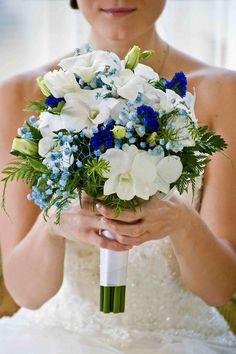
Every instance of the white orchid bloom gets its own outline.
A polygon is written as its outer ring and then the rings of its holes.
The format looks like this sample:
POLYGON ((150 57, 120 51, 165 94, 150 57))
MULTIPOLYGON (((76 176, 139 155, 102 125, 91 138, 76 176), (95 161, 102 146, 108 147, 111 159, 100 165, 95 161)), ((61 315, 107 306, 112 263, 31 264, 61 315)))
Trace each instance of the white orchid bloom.
POLYGON ((44 157, 44 163, 49 167, 53 166, 53 161, 51 161, 50 156, 53 148, 53 152, 58 151, 62 152, 62 157, 61 161, 60 161, 64 168, 68 168, 69 167, 73 164, 74 160, 74 158, 73 154, 69 155, 65 155, 65 149, 70 146, 68 145, 61 147, 58 143, 56 146, 54 138, 52 137, 47 136, 42 138, 39 142, 38 148, 38 152, 40 156, 44 157))
POLYGON ((195 105, 196 97, 196 92, 194 88, 194 95, 189 92, 186 93, 185 100, 186 105, 189 110, 189 111, 191 118, 196 125, 197 123, 197 118, 196 118, 194 109, 195 105))
POLYGON ((99 157, 103 158, 109 162, 110 168, 109 172, 104 173, 104 177, 108 178, 104 185, 104 195, 108 195, 116 193, 119 198, 123 200, 130 200, 136 196, 148 201, 150 196, 155 194, 157 192, 156 175, 156 164, 158 159, 150 156, 148 152, 139 149, 134 145, 129 145, 125 151, 112 148, 107 150, 106 152, 99 157))
POLYGON ((158 110, 162 110, 163 112, 168 113, 172 112, 178 105, 179 103, 183 101, 183 98, 177 94, 177 93, 172 90, 167 89, 166 92, 163 91, 159 89, 156 89, 156 98, 155 107, 157 104, 158 110))
POLYGON ((60 70, 56 70, 50 71, 46 74, 44 76, 44 81, 47 87, 50 91, 54 97, 59 98, 64 97, 64 95, 70 92, 75 92, 79 86, 77 82, 73 73, 71 72, 66 72, 61 69, 60 70))
POLYGON ((54 135, 53 131, 57 131, 65 128, 60 116, 47 112, 42 112, 39 117, 39 119, 37 123, 39 129, 43 137, 53 137, 54 135))
POLYGON ((143 78, 148 81, 149 80, 159 80, 159 75, 150 67, 146 65, 139 63, 136 67, 134 71, 135 75, 139 76, 143 78))
POLYGON ((38 154, 46 159, 44 159, 48 167, 52 163, 50 160, 51 149, 56 150, 60 150, 63 156, 62 161, 64 167, 68 167, 72 164, 74 160, 73 155, 69 156, 64 153, 65 148, 70 146, 66 146, 60 147, 59 145, 55 146, 55 142, 54 137, 56 136, 54 132, 62 129, 66 129, 64 122, 59 115, 52 114, 47 112, 42 112, 37 123, 40 131, 43 137, 39 142, 38 147, 38 154))
POLYGON ((188 128, 190 121, 189 117, 184 115, 175 115, 169 119, 167 126, 167 129, 173 131, 174 137, 174 138, 177 142, 183 146, 187 146, 192 147, 190 146, 195 146, 195 142, 190 133, 189 132, 188 128))
POLYGON ((110 85, 111 87, 115 87, 116 90, 118 95, 128 100, 134 101, 137 97, 139 92, 142 92, 142 85, 146 82, 145 79, 134 74, 132 70, 128 69, 122 69, 118 74, 118 75, 106 77, 107 76, 102 76, 102 81, 106 84, 110 85))
POLYGON ((162 192, 166 194, 170 191, 170 184, 176 182, 181 175, 183 170, 183 166, 181 161, 179 157, 177 156, 171 155, 173 156, 167 156, 159 160, 156 169, 157 172, 156 183, 158 191, 162 192))
POLYGON ((38 152, 40 156, 44 157, 48 157, 50 155, 50 151, 53 146, 55 143, 53 137, 42 137, 44 138, 40 139, 38 146, 38 152))
POLYGON ((119 58, 116 54, 112 52, 108 52, 100 50, 95 51, 91 52, 81 55, 67 58, 62 60, 59 64, 63 69, 71 72, 78 75, 84 81, 88 83, 92 81, 96 74, 100 71, 104 71, 105 67, 109 66, 110 68, 114 68, 120 71, 121 67, 121 63, 119 58))
POLYGON ((157 89, 154 88, 150 83, 146 82, 142 85, 142 88, 141 92, 143 96, 143 101, 145 104, 149 104, 151 106, 155 109, 155 102, 158 102, 157 106, 159 109, 159 105, 160 99, 158 95, 157 97, 157 89))
POLYGON ((95 126, 104 122, 110 117, 112 111, 116 106, 120 102, 114 98, 104 98, 100 97, 105 91, 102 89, 91 90, 79 89, 78 92, 66 94, 65 97, 66 102, 61 112, 61 119, 64 123, 65 129, 74 129, 77 131, 81 131, 83 128, 95 126))

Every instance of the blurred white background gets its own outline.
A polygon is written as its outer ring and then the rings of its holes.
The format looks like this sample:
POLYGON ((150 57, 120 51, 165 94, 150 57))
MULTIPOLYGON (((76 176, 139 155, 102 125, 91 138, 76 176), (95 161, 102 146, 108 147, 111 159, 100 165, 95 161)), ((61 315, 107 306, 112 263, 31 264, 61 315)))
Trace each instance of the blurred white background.
MULTIPOLYGON (((89 27, 78 11, 70 9, 68 0, 0 0, 0 80, 16 73, 31 69, 68 53, 86 41, 89 27)), ((236 0, 168 0, 165 11, 158 24, 163 38, 167 39, 174 46, 206 62, 236 70, 236 0)))

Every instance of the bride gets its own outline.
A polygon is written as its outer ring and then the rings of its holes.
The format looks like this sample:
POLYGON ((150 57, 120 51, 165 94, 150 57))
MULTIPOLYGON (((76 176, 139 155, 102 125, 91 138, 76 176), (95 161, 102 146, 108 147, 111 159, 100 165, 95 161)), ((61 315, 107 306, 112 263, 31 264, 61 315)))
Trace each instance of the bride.
MULTIPOLYGON (((236 352, 236 338, 215 308, 228 301, 236 289, 236 220, 235 215, 236 205, 235 170, 232 166, 236 165, 235 116, 236 74, 198 61, 171 47, 159 37, 154 25, 165 5, 166 0, 71 0, 71 6, 79 7, 91 26, 89 40, 93 48, 115 51, 122 59, 133 43, 144 49, 155 49, 155 54, 145 62, 163 77, 171 78, 176 71, 184 71, 188 77, 189 91, 197 90, 196 114, 201 124, 206 124, 212 129, 223 135, 229 146, 227 150, 230 159, 217 153, 208 166, 202 179, 197 180, 196 192, 193 199, 190 191, 181 196, 176 194, 168 201, 159 201, 155 196, 137 213, 123 212, 118 219, 114 219, 111 211, 99 203, 94 213, 91 198, 84 195, 82 210, 77 202, 64 212, 60 226, 55 225, 53 215, 46 224, 37 208, 26 200, 27 186, 13 182, 8 191, 7 199, 11 220, 1 211, 1 247, 3 259, 5 283, 12 296, 21 308, 14 316, 0 319, 0 354, 68 354, 138 353, 143 354, 232 354, 236 352), (103 314, 98 311, 99 267, 99 247, 107 248, 115 251, 130 250, 126 307, 126 312, 121 314, 103 314), (99 236, 100 228, 109 230, 116 236, 114 241, 99 236)), ((16 130, 21 124, 20 113, 28 101, 41 98, 34 78, 54 69, 56 62, 32 72, 22 74, 3 83, 0 90, 0 123, 1 169, 10 159, 9 151, 16 130)))

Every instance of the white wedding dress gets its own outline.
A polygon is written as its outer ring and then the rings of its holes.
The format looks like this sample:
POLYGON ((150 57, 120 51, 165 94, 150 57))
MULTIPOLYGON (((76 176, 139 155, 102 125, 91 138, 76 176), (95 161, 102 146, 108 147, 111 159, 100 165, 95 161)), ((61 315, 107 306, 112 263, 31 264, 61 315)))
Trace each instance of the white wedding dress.
MULTIPOLYGON (((131 250, 129 254, 129 262, 126 307, 125 313, 119 314, 104 314, 99 312, 99 250, 94 246, 83 243, 67 241, 65 261, 64 280, 59 292, 38 310, 34 311, 22 308, 12 317, 5 317, 0 320, 0 354, 122 354, 231 354, 236 353, 236 338, 230 331, 226 323, 216 309, 207 305, 199 298, 186 289, 180 278, 179 268, 168 237, 163 240, 147 242, 131 250)), ((193 201, 195 208, 199 207, 202 186, 198 185, 193 201)), ((190 201, 192 197, 190 191, 187 195, 190 201)))

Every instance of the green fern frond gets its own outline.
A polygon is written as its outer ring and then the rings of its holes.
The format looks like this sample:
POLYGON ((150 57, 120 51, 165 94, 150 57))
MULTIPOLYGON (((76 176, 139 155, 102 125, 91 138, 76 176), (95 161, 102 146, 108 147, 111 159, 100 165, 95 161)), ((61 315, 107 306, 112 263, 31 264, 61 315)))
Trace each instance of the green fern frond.
POLYGON ((208 131, 208 126, 204 126, 199 128, 199 132, 200 136, 196 143, 195 149, 199 151, 201 153, 205 153, 209 155, 211 155, 216 152, 221 151, 227 148, 227 144, 223 138, 222 136, 218 135, 213 131, 208 131))
POLYGON ((135 196, 132 200, 121 200, 116 194, 112 194, 112 195, 105 196, 105 197, 103 200, 104 205, 114 210, 114 216, 117 217, 124 211, 127 210, 131 210, 134 212, 135 212, 137 208, 142 206, 144 204, 144 200, 141 199, 135 196))
POLYGON ((37 176, 35 172, 35 170, 31 165, 27 163, 27 160, 20 158, 17 159, 12 161, 5 167, 1 173, 5 176, 1 180, 4 184, 2 198, 2 208, 6 211, 5 205, 6 199, 6 191, 8 183, 13 181, 14 180, 18 181, 21 180, 30 185, 31 186, 36 180, 37 176))

